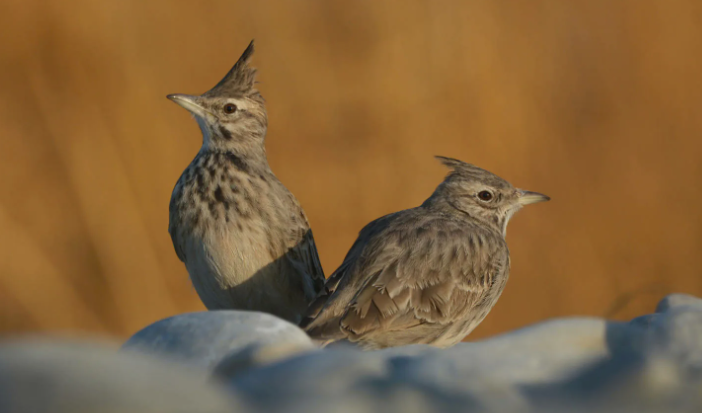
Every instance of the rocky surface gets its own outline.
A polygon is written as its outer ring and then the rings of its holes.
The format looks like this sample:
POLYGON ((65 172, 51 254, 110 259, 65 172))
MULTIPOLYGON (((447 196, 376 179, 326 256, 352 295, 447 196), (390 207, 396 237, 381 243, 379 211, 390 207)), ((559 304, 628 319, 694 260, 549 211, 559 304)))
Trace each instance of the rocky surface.
POLYGON ((444 350, 423 346, 412 346, 364 353, 347 344, 323 350, 314 349, 306 335, 295 326, 264 314, 230 311, 205 312, 180 315, 153 324, 133 336, 119 352, 94 345, 30 340, 8 342, 0 347, 0 412, 46 411, 52 405, 51 411, 90 411, 99 404, 99 411, 213 412, 226 410, 238 412, 441 412, 445 411, 480 412, 693 412, 702 411, 702 299, 676 293, 661 300, 655 312, 624 323, 592 318, 567 318, 548 321, 482 341, 465 343, 444 350))
POLYGON ((244 311, 221 310, 216 311, 189 313, 170 317, 150 325, 138 332, 123 345, 123 350, 157 355, 198 368, 211 369, 220 364, 225 358, 229 361, 219 367, 224 371, 234 372, 253 364, 269 362, 304 351, 313 350, 314 346, 308 336, 295 325, 271 315, 262 313, 244 311))
POLYGON ((174 363, 164 362, 156 358, 137 354, 123 354, 116 351, 118 347, 106 343, 69 341, 43 338, 24 338, 3 341, 0 345, 0 413, 32 413, 36 412, 69 413, 99 412, 107 413, 201 412, 213 413, 243 411, 242 404, 234 394, 202 372, 195 371, 174 363))

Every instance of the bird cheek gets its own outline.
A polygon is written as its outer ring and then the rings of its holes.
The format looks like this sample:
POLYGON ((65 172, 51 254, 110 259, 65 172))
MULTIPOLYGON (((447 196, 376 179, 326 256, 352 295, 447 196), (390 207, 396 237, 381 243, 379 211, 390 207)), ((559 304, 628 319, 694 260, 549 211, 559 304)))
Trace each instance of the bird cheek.
POLYGON ((226 121, 225 117, 223 114, 215 113, 207 113, 207 121, 213 125, 220 124, 226 121))

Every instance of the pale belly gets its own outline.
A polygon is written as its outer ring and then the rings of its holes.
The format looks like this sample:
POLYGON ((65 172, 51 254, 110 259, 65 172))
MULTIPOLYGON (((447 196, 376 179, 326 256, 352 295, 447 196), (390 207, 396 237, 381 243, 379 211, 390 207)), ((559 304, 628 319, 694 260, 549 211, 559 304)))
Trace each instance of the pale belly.
POLYGON ((193 285, 200 298, 208 309, 235 309, 261 311, 273 314, 293 322, 298 322, 306 308, 307 302, 301 289, 295 289, 291 278, 304 276, 287 270, 289 266, 284 263, 284 256, 272 257, 268 246, 259 239, 253 237, 245 238, 220 232, 201 239, 189 239, 184 248, 187 259, 186 266, 193 285))

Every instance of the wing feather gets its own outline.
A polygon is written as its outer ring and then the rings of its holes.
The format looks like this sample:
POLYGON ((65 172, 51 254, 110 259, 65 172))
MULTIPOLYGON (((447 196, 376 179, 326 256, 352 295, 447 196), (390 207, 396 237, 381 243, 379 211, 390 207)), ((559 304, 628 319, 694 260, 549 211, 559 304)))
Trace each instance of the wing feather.
POLYGON ((448 223, 420 222, 413 226, 404 220, 400 222, 392 222, 383 229, 362 240, 360 235, 341 268, 333 275, 334 282, 322 308, 317 310, 314 320, 308 323, 309 331, 314 338, 315 331, 324 331, 328 340, 332 335, 335 339, 346 338, 352 341, 372 341, 374 336, 379 336, 425 325, 449 326, 468 317, 470 311, 486 297, 492 284, 482 281, 495 275, 489 275, 500 270, 504 241, 498 237, 491 238, 475 232, 475 227, 462 227, 455 223, 449 232, 441 228, 448 223))

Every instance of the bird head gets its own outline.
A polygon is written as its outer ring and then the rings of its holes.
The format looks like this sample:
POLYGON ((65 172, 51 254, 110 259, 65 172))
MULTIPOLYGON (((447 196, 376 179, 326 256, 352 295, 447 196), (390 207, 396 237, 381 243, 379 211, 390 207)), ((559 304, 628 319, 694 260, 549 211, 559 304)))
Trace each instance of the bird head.
POLYGON ((263 147, 267 126, 267 115, 263 98, 255 86, 256 69, 249 66, 249 62, 254 51, 254 45, 252 41, 232 68, 219 83, 207 92, 199 96, 180 94, 171 94, 166 97, 189 111, 196 119, 203 134, 203 147, 224 150, 241 149, 263 147))
POLYGON ((470 164, 451 158, 437 156, 437 159, 451 170, 444 180, 435 191, 430 200, 442 200, 452 208, 461 213, 497 228, 505 235, 508 222, 514 213, 526 205, 551 200, 548 196, 536 192, 528 191, 513 187, 509 182, 490 172, 470 164))

